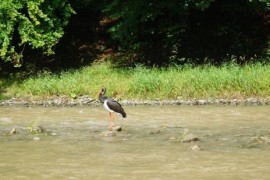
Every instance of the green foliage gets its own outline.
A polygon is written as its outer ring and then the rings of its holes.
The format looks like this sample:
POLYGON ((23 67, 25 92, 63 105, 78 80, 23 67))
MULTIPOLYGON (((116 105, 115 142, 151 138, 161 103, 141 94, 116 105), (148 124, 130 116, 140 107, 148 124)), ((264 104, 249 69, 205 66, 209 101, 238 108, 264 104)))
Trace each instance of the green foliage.
POLYGON ((264 9, 266 9, 270 10, 270 1, 268 0, 249 0, 250 3, 253 3, 254 6, 260 6, 264 9))
POLYGON ((248 0, 244 1, 224 0, 217 1, 211 0, 189 0, 179 1, 175 0, 163 1, 159 0, 155 1, 145 0, 146 1, 118 0, 113 0, 106 8, 104 12, 108 14, 111 19, 117 19, 116 23, 112 25, 109 31, 114 39, 119 42, 119 49, 125 52, 131 52, 136 54, 135 63, 142 63, 152 65, 159 65, 170 64, 171 62, 178 63, 187 63, 191 58, 194 63, 205 63, 204 58, 213 59, 217 62, 230 56, 236 56, 239 61, 243 61, 254 56, 267 55, 266 51, 270 49, 267 40, 269 30, 269 26, 264 24, 269 24, 265 18, 269 12, 269 0, 248 0))
POLYGON ((218 67, 209 65, 207 66, 200 66, 194 67, 190 65, 180 66, 171 66, 167 68, 147 68, 142 66, 138 66, 133 69, 125 68, 116 69, 107 64, 96 64, 90 67, 86 67, 79 70, 64 72, 58 75, 47 73, 32 77, 25 80, 20 84, 15 84, 5 88, 5 94, 11 97, 28 97, 31 99, 39 98, 37 99, 59 96, 63 96, 71 98, 72 94, 77 96, 88 95, 92 98, 96 98, 98 90, 103 86, 107 87, 109 96, 120 99, 173 99, 180 98, 184 99, 197 98, 207 99, 208 98, 239 98, 259 97, 270 98, 270 65, 258 63, 241 66, 233 63, 229 63, 218 67))
POLYGON ((58 42, 59 38, 63 36, 64 32, 63 28, 67 25, 69 18, 74 12, 68 3, 68 0, 56 0, 52 1, 46 0, 6 0, 0 2, 0 58, 6 61, 12 61, 16 65, 20 65, 22 56, 23 58, 23 52, 26 45, 34 49, 40 49, 46 54, 53 54, 53 46, 58 42))
POLYGON ((137 94, 139 96, 146 99, 148 94, 153 93, 161 89, 162 82, 162 78, 160 75, 159 71, 146 68, 142 66, 137 66, 134 71, 133 74, 130 86, 131 86, 130 89, 133 94, 137 94))
POLYGON ((103 0, 99 1, 89 0, 74 1, 66 0, 3 0, 0 4, 0 59, 11 62, 16 66, 20 66, 22 60, 32 63, 34 67, 43 68, 43 62, 53 62, 50 66, 73 67, 88 64, 98 57, 101 53, 116 54, 122 57, 115 60, 120 64, 129 65, 143 64, 151 66, 156 66, 191 63, 196 64, 221 64, 228 59, 233 56, 240 65, 251 59, 270 57, 269 24, 269 13, 270 5, 269 0, 244 0, 240 1, 232 0, 170 0, 166 1, 158 0, 153 1, 147 0, 103 0), (61 44, 54 49, 60 38, 64 36, 64 29, 71 19, 71 23, 67 28, 68 35, 61 39, 61 44), (47 61, 39 57, 42 53, 46 55, 54 54, 54 50, 58 53, 47 61), (69 18, 75 13, 73 9, 78 13, 74 18, 69 18))

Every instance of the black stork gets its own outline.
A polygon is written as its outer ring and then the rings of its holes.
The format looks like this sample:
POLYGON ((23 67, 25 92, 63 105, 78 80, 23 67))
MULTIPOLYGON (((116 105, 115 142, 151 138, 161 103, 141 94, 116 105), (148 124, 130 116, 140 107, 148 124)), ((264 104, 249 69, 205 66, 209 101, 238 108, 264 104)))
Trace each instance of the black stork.
POLYGON ((105 109, 109 111, 109 116, 110 114, 109 121, 109 127, 107 128, 112 129, 114 125, 115 116, 114 118, 114 112, 122 115, 123 118, 126 118, 126 114, 124 110, 120 104, 115 100, 111 98, 105 96, 106 90, 107 89, 103 87, 99 92, 98 96, 101 103, 103 103, 105 109))

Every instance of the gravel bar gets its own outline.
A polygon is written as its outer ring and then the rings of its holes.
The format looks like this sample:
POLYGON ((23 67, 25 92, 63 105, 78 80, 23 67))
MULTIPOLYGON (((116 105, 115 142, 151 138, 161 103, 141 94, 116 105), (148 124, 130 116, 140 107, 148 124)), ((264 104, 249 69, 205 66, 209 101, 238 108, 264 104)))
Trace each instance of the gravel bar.
MULTIPOLYGON (((205 99, 175 100, 161 100, 157 99, 153 100, 138 100, 134 99, 130 100, 118 100, 123 106, 127 106, 148 105, 154 106, 167 105, 189 105, 193 106, 212 105, 230 105, 235 106, 240 105, 249 106, 266 105, 270 105, 270 100, 266 98, 249 98, 245 99, 211 99, 203 100, 205 99)), ((102 104, 98 101, 88 96, 81 96, 77 98, 59 97, 52 97, 47 99, 37 100, 33 100, 25 98, 13 98, 6 100, 0 100, 0 106, 40 106, 49 107, 53 106, 60 107, 86 106, 99 106, 102 104)))

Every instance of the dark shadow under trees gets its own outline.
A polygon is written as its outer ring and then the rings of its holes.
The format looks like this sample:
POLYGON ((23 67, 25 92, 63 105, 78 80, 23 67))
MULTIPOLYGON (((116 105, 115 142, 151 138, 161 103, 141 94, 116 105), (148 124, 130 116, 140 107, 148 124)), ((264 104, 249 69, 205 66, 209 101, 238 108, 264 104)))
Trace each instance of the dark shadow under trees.
POLYGON ((151 66, 162 66, 170 64, 182 64, 186 63, 199 64, 221 64, 228 61, 234 61, 241 64, 260 59, 269 60, 270 22, 270 12, 262 8, 257 4, 253 4, 247 1, 221 0, 213 2, 208 8, 204 9, 193 7, 186 9, 181 9, 179 3, 172 0, 166 4, 156 3, 154 8, 148 1, 144 1, 143 4, 137 4, 131 7, 125 6, 131 9, 126 12, 132 12, 132 14, 126 13, 127 18, 123 18, 121 27, 118 32, 112 32, 116 39, 127 39, 127 43, 133 43, 130 45, 120 41, 119 45, 125 47, 128 52, 132 51, 136 55, 132 63, 140 63, 151 66), (130 19, 142 19, 143 15, 150 12, 140 11, 136 13, 136 6, 139 6, 152 8, 151 18, 146 17, 143 21, 138 20, 137 24, 129 27, 130 19), (117 34, 120 32, 130 32, 132 36, 127 33, 117 34))
POLYGON ((264 57, 269 46, 270 26, 270 13, 264 12, 257 9, 256 10, 245 1, 232 1, 224 0, 222 1, 216 1, 205 11, 195 11, 190 14, 188 20, 188 26, 187 30, 184 34, 184 37, 182 41, 182 47, 178 54, 181 56, 193 59, 195 64, 200 63, 198 64, 209 63, 206 61, 212 61, 212 63, 222 63, 229 60, 234 59, 240 64, 250 60, 253 58, 264 57))
POLYGON ((50 56, 42 55, 41 51, 25 47, 23 63, 21 68, 15 68, 10 64, 1 62, 0 67, 0 71, 4 72, 21 71, 21 70, 34 72, 45 70, 56 71, 60 71, 64 69, 77 68, 90 64, 96 60, 103 60, 107 57, 115 64, 126 66, 133 66, 137 64, 143 64, 149 66, 165 66, 171 64, 180 64, 191 63, 195 65, 200 64, 213 64, 217 65, 232 60, 240 64, 261 59, 269 62, 270 25, 270 12, 259 5, 261 4, 253 4, 245 0, 223 0, 215 1, 205 8, 196 8, 191 4, 189 8, 184 8, 179 1, 171 0, 165 2, 159 1, 153 4, 151 0, 141 1, 128 1, 114 0, 97 2, 89 0, 85 0, 72 4, 77 14, 72 16, 63 36, 55 48, 55 54, 50 56))

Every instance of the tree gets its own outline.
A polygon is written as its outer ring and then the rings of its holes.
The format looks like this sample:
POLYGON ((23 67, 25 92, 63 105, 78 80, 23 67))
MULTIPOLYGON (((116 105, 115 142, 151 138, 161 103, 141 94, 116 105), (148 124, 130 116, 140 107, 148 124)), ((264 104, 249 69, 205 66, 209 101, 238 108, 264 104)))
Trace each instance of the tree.
POLYGON ((234 56, 241 58, 245 57, 250 58, 257 55, 263 55, 266 51, 270 49, 267 39, 269 35, 269 21, 264 17, 268 17, 270 5, 269 0, 197 0, 183 0, 185 1, 171 0, 166 1, 158 0, 146 0, 142 1, 122 0, 113 0, 104 11, 113 19, 117 19, 116 23, 112 26, 109 30, 114 40, 118 41, 120 49, 130 53, 136 53, 135 63, 143 63, 151 65, 162 65, 170 63, 184 63, 188 61, 195 63, 204 63, 207 58, 216 61, 234 56))
POLYGON ((55 68, 50 58, 58 62, 60 67, 64 63, 68 67, 79 66, 83 63, 87 63, 96 58, 97 51, 102 53, 105 44, 110 46, 110 54, 123 56, 115 59, 129 65, 140 63, 152 66, 156 65, 160 66, 172 63, 183 63, 190 62, 196 64, 208 63, 210 58, 213 63, 220 63, 220 59, 228 59, 232 57, 245 60, 249 58, 270 56, 270 43, 269 39, 270 25, 270 0, 166 0, 102 0, 98 1, 90 0, 73 1, 69 0, 6 0, 0 2, 0 60, 11 62, 16 66, 20 65, 24 56, 24 61, 33 62, 39 65, 44 59, 35 61, 40 54, 50 55, 56 52, 56 56, 48 56, 48 61, 55 68), (64 28, 67 33, 64 37, 64 28), (74 8, 77 14, 75 15, 74 8))
POLYGON ((57 44, 58 40, 63 36, 64 32, 64 27, 67 25, 69 18, 74 12, 67 0, 52 0, 54 1, 46 0, 6 0, 0 2, 0 58, 5 61, 10 61, 16 66, 20 66, 22 57, 23 57, 23 52, 25 48, 37 49, 41 49, 42 52, 46 54, 54 54, 53 46, 57 44))

